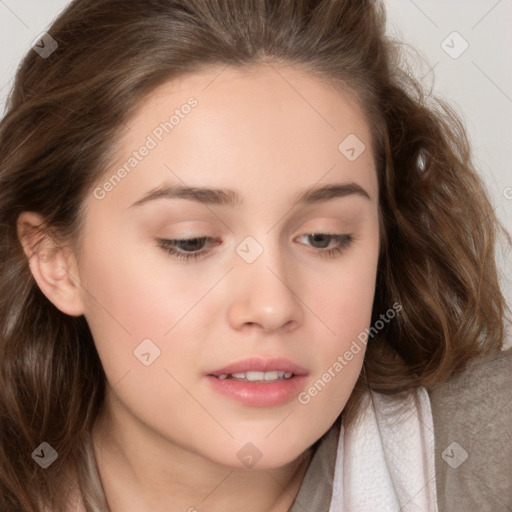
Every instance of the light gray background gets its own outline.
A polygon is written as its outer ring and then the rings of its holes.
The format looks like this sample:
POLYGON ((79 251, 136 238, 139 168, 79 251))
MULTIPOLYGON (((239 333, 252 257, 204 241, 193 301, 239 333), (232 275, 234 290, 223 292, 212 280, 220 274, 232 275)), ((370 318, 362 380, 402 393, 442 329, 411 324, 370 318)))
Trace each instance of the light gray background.
MULTIPOLYGON (((415 74, 424 78, 426 84, 433 87, 434 94, 448 100, 463 116, 471 138, 476 162, 491 195, 497 214, 508 230, 512 233, 512 26, 512 0, 392 0, 387 0, 389 33, 418 50, 425 60, 415 67, 415 74), (458 56, 467 43, 468 48, 458 56), (451 35, 455 30, 459 35, 451 35)), ((4 104, 20 59, 63 8, 68 4, 70 0, 0 0, 0 43, 2 50, 0 61, 0 106, 4 104)), ((512 304, 512 252, 501 249, 498 254, 504 289, 510 304, 512 304)), ((415 59, 414 53, 406 48, 406 54, 415 59)))

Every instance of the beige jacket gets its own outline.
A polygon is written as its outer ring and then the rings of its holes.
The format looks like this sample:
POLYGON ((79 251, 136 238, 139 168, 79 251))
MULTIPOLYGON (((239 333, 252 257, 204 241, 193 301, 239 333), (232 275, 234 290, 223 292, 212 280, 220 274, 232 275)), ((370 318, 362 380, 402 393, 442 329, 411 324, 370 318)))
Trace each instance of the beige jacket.
MULTIPOLYGON (((476 360, 463 372, 429 392, 434 425, 436 486, 439 512, 512 512, 512 348, 498 354, 476 360), (467 459, 457 467, 449 458, 454 456, 453 449, 467 451, 467 459)), ((299 492, 289 512, 329 512, 331 497, 339 428, 332 428, 320 441, 307 471, 299 492)))

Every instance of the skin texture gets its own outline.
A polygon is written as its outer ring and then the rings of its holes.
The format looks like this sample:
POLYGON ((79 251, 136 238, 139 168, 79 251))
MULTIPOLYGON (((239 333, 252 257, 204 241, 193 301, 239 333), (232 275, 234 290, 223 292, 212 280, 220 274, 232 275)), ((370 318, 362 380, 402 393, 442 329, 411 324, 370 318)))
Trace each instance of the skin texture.
MULTIPOLYGON (((250 356, 285 357, 308 370, 306 388, 319 379, 370 323, 378 254, 378 187, 368 124, 348 95, 295 68, 281 65, 264 65, 245 69, 213 68, 166 83, 144 100, 117 142, 116 156, 99 186, 106 182, 171 114, 193 96, 198 104, 160 141, 136 167, 100 199, 91 191, 84 203, 84 223, 79 250, 51 250, 51 240, 44 240, 29 264, 40 288, 59 309, 71 315, 85 314, 109 383, 105 410, 92 435, 105 493, 112 511, 286 511, 296 496, 309 461, 308 448, 327 431, 342 410, 360 373, 365 347, 305 406, 294 397, 285 404, 269 407, 249 407, 213 391, 204 374, 250 356), (136 206, 130 206, 154 187, 165 184, 226 188, 239 192, 244 204, 232 207, 186 200, 162 198, 136 206), (307 187, 357 182, 371 198, 354 194, 311 205, 297 205, 294 198, 307 187), (204 247, 207 254, 196 260, 182 261, 159 247, 156 239, 190 238, 211 236, 218 244, 204 247), (336 240, 315 243, 308 233, 353 234, 353 244, 328 258, 320 253, 337 245, 336 240), (350 134, 355 134, 367 147, 357 159, 351 162, 337 147, 350 134), (158 346, 161 355, 146 367, 133 354, 144 338, 158 346), (264 251, 250 264, 235 250, 250 235, 264 251), (261 459, 249 470, 236 455, 250 441, 261 452, 261 459)), ((19 218, 19 233, 29 255, 34 252, 28 234, 39 219, 28 211, 19 218)))

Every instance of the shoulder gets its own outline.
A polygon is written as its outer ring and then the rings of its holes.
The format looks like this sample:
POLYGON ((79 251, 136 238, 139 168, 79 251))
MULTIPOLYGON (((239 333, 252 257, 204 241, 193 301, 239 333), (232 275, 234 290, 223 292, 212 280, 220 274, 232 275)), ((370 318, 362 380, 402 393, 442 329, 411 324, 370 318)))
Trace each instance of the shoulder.
POLYGON ((509 511, 512 504, 512 348, 497 354, 476 359, 469 364, 467 368, 444 383, 429 391, 434 425, 437 492, 440 512, 447 510, 476 510, 509 511))

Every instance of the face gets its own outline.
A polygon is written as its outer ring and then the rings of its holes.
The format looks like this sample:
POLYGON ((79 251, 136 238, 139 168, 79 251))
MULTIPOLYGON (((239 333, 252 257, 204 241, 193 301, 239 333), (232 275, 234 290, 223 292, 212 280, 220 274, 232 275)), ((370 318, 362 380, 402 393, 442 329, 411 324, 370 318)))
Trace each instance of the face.
POLYGON ((222 465, 244 467, 246 455, 258 457, 259 468, 279 467, 293 460, 327 431, 342 410, 360 373, 365 345, 355 349, 354 340, 369 325, 374 294, 379 243, 378 228, 378 188, 368 124, 349 96, 294 68, 264 66, 243 70, 214 68, 164 84, 141 104, 118 143, 115 161, 85 201, 81 249, 76 258, 83 310, 91 330, 111 389, 106 406, 124 421, 131 421, 164 442, 222 465))

